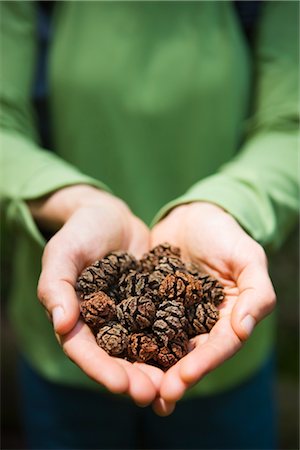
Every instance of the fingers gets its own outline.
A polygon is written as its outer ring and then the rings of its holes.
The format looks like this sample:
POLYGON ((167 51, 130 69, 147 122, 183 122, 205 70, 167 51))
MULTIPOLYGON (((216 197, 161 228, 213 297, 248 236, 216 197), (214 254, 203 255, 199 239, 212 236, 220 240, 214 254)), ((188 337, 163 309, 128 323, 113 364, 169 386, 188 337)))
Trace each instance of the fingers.
POLYGON ((155 398, 157 394, 157 389, 147 375, 137 367, 127 361, 110 357, 106 352, 96 345, 95 340, 88 326, 79 321, 71 331, 63 336, 57 336, 60 342, 66 355, 92 379, 98 383, 104 386, 112 393, 121 393, 129 395, 139 406, 145 406, 151 403, 155 398))
POLYGON ((87 325, 79 321, 72 331, 66 335, 60 337, 60 342, 66 355, 90 377, 98 383, 104 386, 110 391, 114 393, 121 393, 129 395, 139 406, 145 406, 151 403, 157 395, 157 389, 147 375, 136 366, 126 360, 110 357, 106 352, 96 345, 95 339, 87 325))
POLYGON ((159 397, 153 402, 152 407, 154 412, 158 415, 162 417, 164 417, 170 415, 175 410, 176 404, 175 402, 168 402, 162 398, 160 397, 159 397))
POLYGON ((61 270, 61 264, 53 265, 52 266, 51 261, 47 261, 41 274, 38 286, 38 298, 47 310, 49 314, 52 318, 54 329, 58 334, 64 334, 69 332, 73 328, 77 321, 79 316, 79 306, 77 297, 73 285, 74 283, 65 267, 61 270), (61 277, 65 270, 64 278, 61 277))
POLYGON ((157 390, 149 377, 135 365, 123 359, 118 359, 118 363, 122 366, 127 374, 129 382, 128 387, 126 392, 135 402, 139 406, 143 407, 149 405, 155 398, 157 394, 157 390))
POLYGON ((77 273, 75 268, 62 249, 62 247, 54 245, 48 247, 44 254, 43 261, 43 267, 38 286, 38 295, 39 299, 52 318, 54 328, 57 334, 64 334, 69 332, 75 325, 79 316, 79 303, 74 288, 77 273))
POLYGON ((173 367, 166 374, 162 384, 160 392, 163 399, 170 402, 176 402, 182 397, 187 389, 197 382, 207 374, 221 364, 239 350, 242 344, 240 340, 233 330, 228 317, 224 317, 219 320, 211 332, 206 342, 201 345, 197 342, 196 347, 173 367))
POLYGON ((240 292, 238 300, 232 310, 231 323, 234 330, 241 340, 246 340, 251 334, 255 325, 274 309, 276 301, 276 297, 267 269, 266 264, 260 263, 254 263, 246 266, 244 270, 240 274, 237 282, 240 292))
MULTIPOLYGON (((41 274, 38 287, 38 297, 49 313, 52 318, 55 330, 59 334, 68 333, 77 322, 79 315, 79 309, 77 297, 74 288, 77 277, 84 267, 97 259, 114 250, 124 248, 122 242, 123 237, 122 224, 114 225, 116 221, 114 215, 109 221, 109 212, 92 208, 84 208, 76 212, 60 231, 56 234, 46 246, 43 257, 41 274)), ((136 253, 140 245, 140 254, 148 249, 148 235, 147 228, 137 219, 139 228, 131 240, 136 253)))
POLYGON ((98 383, 106 387, 111 393, 127 393, 129 386, 129 381, 128 376, 124 368, 120 365, 103 350, 95 344, 95 340, 88 326, 79 321, 70 333, 59 338, 65 354, 91 378, 98 383))
POLYGON ((183 360, 181 360, 172 367, 166 372, 162 382, 160 390, 160 394, 163 399, 167 404, 171 404, 181 399, 185 392, 189 387, 189 383, 185 382, 182 378, 180 374, 180 367, 183 360))
POLYGON ((159 392, 162 380, 164 376, 164 372, 160 369, 156 367, 144 363, 136 362, 135 361, 134 365, 148 376, 151 380, 153 384, 156 388, 157 393, 159 392))

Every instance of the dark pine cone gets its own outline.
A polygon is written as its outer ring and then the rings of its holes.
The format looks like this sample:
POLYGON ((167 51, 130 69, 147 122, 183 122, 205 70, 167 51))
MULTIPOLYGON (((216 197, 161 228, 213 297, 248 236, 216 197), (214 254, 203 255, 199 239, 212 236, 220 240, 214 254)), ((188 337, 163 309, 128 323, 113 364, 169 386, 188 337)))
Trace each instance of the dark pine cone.
POLYGON ((181 301, 173 300, 168 300, 161 303, 156 313, 156 319, 152 327, 153 331, 159 340, 167 347, 169 341, 173 340, 187 325, 187 320, 185 316, 185 309, 181 301))
POLYGON ((80 296, 84 298, 90 294, 99 290, 106 291, 107 293, 111 285, 115 283, 122 273, 130 269, 135 269, 137 266, 137 262, 135 258, 127 253, 119 251, 111 253, 104 258, 97 261, 83 271, 78 279, 76 288, 80 296))
POLYGON ((155 318, 156 308, 150 296, 144 295, 146 296, 133 296, 126 299, 121 302, 117 307, 117 316, 120 323, 130 331, 135 331, 144 329, 152 325, 155 318))
POLYGON ((223 286, 219 283, 219 281, 208 275, 206 275, 199 278, 202 284, 203 290, 203 296, 202 301, 206 303, 211 303, 216 306, 220 305, 224 299, 225 295, 224 294, 224 290, 223 286))
POLYGON ((181 299, 185 307, 187 307, 199 302, 202 296, 202 285, 201 281, 197 279, 193 276, 184 272, 176 271, 175 274, 169 274, 162 282, 159 288, 159 294, 163 300, 167 298, 171 300, 173 299, 177 300, 181 299))
POLYGON ((108 295, 101 291, 95 293, 90 295, 89 299, 81 301, 80 306, 81 315, 85 323, 87 323, 91 328, 97 332, 102 325, 107 322, 115 318, 116 314, 116 307, 115 303, 108 295))
POLYGON ((163 243, 153 248, 150 252, 145 254, 140 261, 141 267, 144 272, 152 272, 159 263, 162 257, 180 257, 180 249, 167 243, 163 243))
POLYGON ((202 275, 205 273, 201 270, 200 270, 199 266, 194 263, 190 262, 186 262, 185 264, 186 268, 187 271, 192 275, 198 278, 202 275))
POLYGON ((185 331, 181 331, 169 344, 170 348, 177 358, 178 359, 180 359, 188 353, 188 347, 189 339, 187 334, 185 331))
POLYGON ((202 303, 202 302, 197 305, 193 305, 193 306, 187 309, 186 313, 188 320, 188 333, 189 337, 193 337, 199 334, 208 333, 216 323, 219 317, 219 312, 215 305, 211 303, 202 303))
POLYGON ((118 285, 119 291, 120 299, 125 299, 129 297, 136 296, 142 296, 146 294, 150 290, 148 285, 148 281, 149 275, 145 273, 139 273, 131 269, 128 274, 124 273, 121 277, 119 281, 119 287, 118 285))
POLYGON ((158 352, 154 359, 158 364, 160 368, 166 370, 175 364, 178 360, 178 359, 170 349, 169 347, 165 346, 159 348, 158 352))
POLYGON ((111 356, 119 356, 123 354, 127 348, 128 344, 128 333, 126 329, 120 324, 116 322, 110 322, 101 328, 98 333, 96 338, 97 344, 111 356))
POLYGON ((186 332, 180 332, 174 340, 169 342, 168 346, 160 347, 157 353, 154 358, 160 367, 166 370, 176 363, 180 359, 187 354, 188 350, 188 338, 186 332))
POLYGON ((162 257, 158 265, 156 265, 153 272, 149 274, 149 286, 154 293, 154 294, 158 294, 158 290, 161 284, 167 275, 171 274, 175 274, 176 271, 180 271, 185 270, 184 264, 179 258, 175 257, 162 257))
POLYGON ((151 334, 137 333, 133 333, 129 338, 128 351, 128 355, 130 359, 137 361, 145 362, 155 357, 159 349, 158 344, 155 337, 151 334))
POLYGON ((205 274, 200 270, 198 266, 193 263, 186 263, 186 268, 189 273, 201 281, 203 289, 203 295, 202 302, 208 302, 212 303, 216 306, 220 305, 224 299, 225 295, 224 294, 224 288, 218 280, 207 274, 205 274))

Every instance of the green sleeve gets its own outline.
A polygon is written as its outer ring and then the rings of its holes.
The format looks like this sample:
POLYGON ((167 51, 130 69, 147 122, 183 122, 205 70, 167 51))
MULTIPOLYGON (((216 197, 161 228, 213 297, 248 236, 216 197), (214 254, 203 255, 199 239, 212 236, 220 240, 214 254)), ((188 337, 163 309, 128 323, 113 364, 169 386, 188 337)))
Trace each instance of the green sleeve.
MULTIPOLYGON (((37 46, 37 29, 36 2, 13 1, 2 1, 0 18, 1 22, 1 51, 2 61, 0 75, 0 139, 1 171, 0 196, 10 219, 19 220, 20 211, 23 225, 30 229, 35 229, 24 200, 36 198, 68 185, 85 183, 107 190, 106 186, 96 180, 86 176, 50 151, 40 148, 35 127, 35 119, 31 99, 36 66, 37 46)), ((41 242, 41 238, 36 230, 36 236, 41 242)))
POLYGON ((172 208, 180 204, 195 201, 207 201, 217 204, 229 212, 253 238, 265 246, 278 247, 298 218, 298 179, 297 175, 298 135, 298 2, 265 2, 259 24, 255 50, 255 80, 253 106, 253 112, 247 124, 247 137, 244 144, 234 159, 221 167, 217 173, 200 181, 189 189, 185 194, 165 206, 156 216, 155 221, 159 220, 172 208))

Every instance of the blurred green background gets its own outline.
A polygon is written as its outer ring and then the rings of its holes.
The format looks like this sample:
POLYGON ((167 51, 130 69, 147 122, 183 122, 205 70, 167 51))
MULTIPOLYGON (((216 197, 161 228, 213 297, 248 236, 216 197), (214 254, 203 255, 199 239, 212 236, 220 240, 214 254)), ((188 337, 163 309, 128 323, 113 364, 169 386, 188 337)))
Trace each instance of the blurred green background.
MULTIPOLYGON (((298 333, 299 315, 299 233, 297 227, 281 250, 270 258, 270 272, 278 296, 277 313, 277 358, 278 372, 276 393, 278 401, 280 449, 299 449, 299 337, 298 333)), ((10 258, 13 240, 9 240, 2 238, 1 243, 1 304, 2 308, 1 321, 1 421, 2 449, 20 449, 25 448, 18 413, 19 409, 17 387, 15 372, 17 357, 17 349, 15 339, 6 317, 5 309, 7 294, 9 288, 10 258)), ((4 224, 1 229, 1 235, 5 236, 4 224)))

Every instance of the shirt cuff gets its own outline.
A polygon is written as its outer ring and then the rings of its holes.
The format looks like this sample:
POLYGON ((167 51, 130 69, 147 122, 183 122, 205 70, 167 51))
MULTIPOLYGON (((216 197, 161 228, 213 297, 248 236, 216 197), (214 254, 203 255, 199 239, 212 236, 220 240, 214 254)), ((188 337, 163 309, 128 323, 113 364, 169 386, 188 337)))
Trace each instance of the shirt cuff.
POLYGON ((161 209, 155 217, 153 221, 153 225, 159 221, 165 216, 174 208, 182 204, 201 201, 212 203, 220 207, 232 215, 245 230, 249 234, 257 241, 263 245, 269 243, 273 236, 275 228, 274 215, 271 207, 264 194, 253 186, 243 181, 232 178, 225 174, 216 174, 205 179, 196 184, 185 194, 170 202, 161 209))

